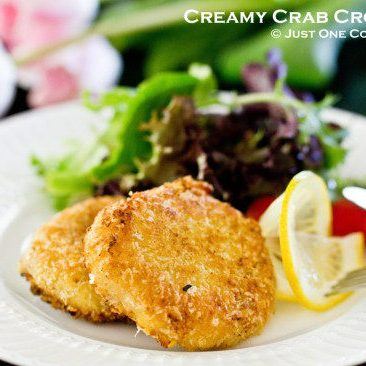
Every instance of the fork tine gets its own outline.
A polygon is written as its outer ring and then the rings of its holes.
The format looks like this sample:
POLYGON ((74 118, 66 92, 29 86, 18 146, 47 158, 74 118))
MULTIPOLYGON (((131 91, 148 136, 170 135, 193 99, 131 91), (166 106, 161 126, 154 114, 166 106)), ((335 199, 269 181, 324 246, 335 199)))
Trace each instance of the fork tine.
POLYGON ((362 289, 362 286, 356 286, 352 287, 342 287, 341 289, 335 288, 326 293, 326 297, 337 295, 343 293, 347 293, 356 291, 362 289))
POLYGON ((356 283, 364 281, 366 278, 366 274, 361 275, 360 273, 360 275, 351 277, 347 276, 342 279, 337 284, 346 282, 349 283, 356 282, 356 283))
POLYGON ((363 267, 356 270, 354 270, 350 272, 344 277, 340 280, 344 280, 352 278, 356 278, 361 276, 365 276, 366 274, 366 267, 363 267))
POLYGON ((350 279, 353 278, 357 278, 361 276, 365 276, 366 274, 366 267, 361 268, 350 272, 342 279, 348 278, 350 279))
POLYGON ((331 291, 343 292, 347 289, 352 288, 359 288, 366 287, 366 282, 364 281, 356 281, 354 282, 340 282, 332 287, 331 291))
POLYGON ((356 290, 362 288, 366 288, 366 266, 361 268, 350 272, 344 277, 337 282, 330 290, 327 294, 327 296, 336 295, 334 294, 356 290))

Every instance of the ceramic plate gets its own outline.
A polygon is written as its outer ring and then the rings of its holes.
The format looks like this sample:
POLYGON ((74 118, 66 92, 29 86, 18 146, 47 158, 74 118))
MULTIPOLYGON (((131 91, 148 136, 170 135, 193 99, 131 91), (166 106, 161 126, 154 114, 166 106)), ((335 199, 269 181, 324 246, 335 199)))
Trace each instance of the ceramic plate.
MULTIPOLYGON (((29 156, 33 153, 43 156, 61 152, 65 145, 65 141, 80 138, 87 140, 92 135, 92 130, 103 126, 103 117, 89 112, 77 103, 68 103, 15 116, 0 123, 0 359, 20 365, 56 365, 60 366, 87 365, 160 365, 164 364, 175 365, 258 365, 351 365, 366 361, 366 294, 359 293, 338 307, 326 313, 317 313, 306 310, 297 305, 288 303, 277 303, 275 314, 262 334, 249 340, 230 350, 205 352, 185 352, 179 349, 165 350, 152 339, 136 331, 135 326, 116 323, 95 326, 82 320, 75 320, 65 313, 55 310, 30 293, 28 283, 18 275, 17 264, 20 254, 36 227, 53 214, 49 201, 42 191, 42 183, 33 173, 29 164, 29 156)), ((366 121, 362 117, 338 110, 331 110, 326 113, 333 119, 349 126, 351 131, 347 144, 352 150, 341 172, 347 177, 366 176, 366 166, 364 162, 366 151, 366 121)))

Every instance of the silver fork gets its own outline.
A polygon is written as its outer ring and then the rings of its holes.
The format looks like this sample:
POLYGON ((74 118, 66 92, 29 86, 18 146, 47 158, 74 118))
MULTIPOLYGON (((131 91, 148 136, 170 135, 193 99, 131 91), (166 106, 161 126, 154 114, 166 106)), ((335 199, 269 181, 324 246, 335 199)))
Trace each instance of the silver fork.
POLYGON ((361 268, 350 272, 341 279, 334 285, 332 286, 330 290, 326 295, 329 296, 334 295, 340 293, 348 292, 361 289, 366 287, 366 266, 361 268))

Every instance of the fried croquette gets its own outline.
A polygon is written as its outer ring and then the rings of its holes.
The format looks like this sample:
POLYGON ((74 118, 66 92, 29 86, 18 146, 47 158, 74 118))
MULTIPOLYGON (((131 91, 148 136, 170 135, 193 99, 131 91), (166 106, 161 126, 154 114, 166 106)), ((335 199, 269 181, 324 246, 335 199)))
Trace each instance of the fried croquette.
POLYGON ((31 283, 31 291, 56 308, 64 310, 78 317, 82 317, 95 322, 120 319, 122 316, 113 312, 103 299, 95 292, 84 263, 83 242, 87 228, 91 225, 95 217, 100 210, 108 205, 120 200, 121 197, 107 197, 90 198, 59 213, 47 223, 37 230, 31 246, 20 262, 20 272, 31 283))
POLYGON ((107 207, 99 213, 85 238, 85 262, 95 281, 96 291, 120 313, 128 316, 147 334, 155 338, 165 347, 180 346, 188 350, 204 350, 230 347, 261 331, 274 309, 275 283, 273 268, 257 223, 244 217, 239 211, 211 196, 211 186, 206 183, 195 181, 189 176, 150 190, 133 194, 130 198, 107 207))

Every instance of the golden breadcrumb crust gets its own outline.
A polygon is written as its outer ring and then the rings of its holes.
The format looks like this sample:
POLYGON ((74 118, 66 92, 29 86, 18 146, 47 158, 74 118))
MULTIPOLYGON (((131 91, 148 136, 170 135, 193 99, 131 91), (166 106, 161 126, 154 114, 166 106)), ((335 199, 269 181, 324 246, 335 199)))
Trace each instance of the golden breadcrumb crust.
POLYGON ((234 208, 213 198, 208 184, 185 177, 157 188, 135 194, 130 198, 107 207, 100 212, 85 237, 85 258, 88 269, 94 275, 97 292, 122 314, 126 314, 147 334, 153 336, 165 347, 179 345, 188 350, 202 350, 230 347, 262 330, 274 308, 275 282, 273 268, 257 222, 246 218, 234 208))
POLYGON ((110 307, 106 303, 94 290, 93 285, 89 283, 90 279, 84 263, 83 241, 87 228, 92 224, 95 217, 100 210, 108 205, 121 200, 121 197, 100 197, 88 199, 69 208, 59 213, 47 223, 40 227, 36 233, 31 246, 20 262, 19 269, 21 273, 31 284, 31 291, 56 308, 64 310, 77 317, 82 317, 95 322, 120 319, 121 315, 111 311, 110 307))

